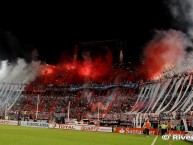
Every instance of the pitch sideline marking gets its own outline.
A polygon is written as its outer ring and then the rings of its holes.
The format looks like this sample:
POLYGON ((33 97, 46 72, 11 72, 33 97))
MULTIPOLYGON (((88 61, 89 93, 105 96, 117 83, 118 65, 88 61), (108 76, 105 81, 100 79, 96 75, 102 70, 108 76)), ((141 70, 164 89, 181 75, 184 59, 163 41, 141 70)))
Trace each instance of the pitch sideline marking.
POLYGON ((158 137, 158 135, 157 135, 151 145, 154 145, 158 137))

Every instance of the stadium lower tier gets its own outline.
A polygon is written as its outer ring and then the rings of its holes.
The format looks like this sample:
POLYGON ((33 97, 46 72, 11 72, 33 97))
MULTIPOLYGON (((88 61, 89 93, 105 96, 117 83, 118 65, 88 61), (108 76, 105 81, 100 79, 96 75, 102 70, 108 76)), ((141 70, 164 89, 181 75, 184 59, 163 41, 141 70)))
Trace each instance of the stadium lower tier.
POLYGON ((185 114, 189 113, 193 110, 193 106, 192 75, 177 77, 157 82, 145 83, 141 84, 133 83, 111 84, 103 84, 99 85, 95 84, 85 85, 65 85, 61 86, 33 84, 27 85, 14 84, 10 84, 0 83, 0 109, 3 110, 11 111, 44 112, 52 113, 53 112, 65 113, 69 112, 71 118, 78 117, 84 118, 89 114, 94 114, 99 112, 103 117, 106 114, 111 114, 120 113, 125 114, 154 113, 158 114, 163 113, 169 114, 171 113, 175 116, 179 113, 185 114))

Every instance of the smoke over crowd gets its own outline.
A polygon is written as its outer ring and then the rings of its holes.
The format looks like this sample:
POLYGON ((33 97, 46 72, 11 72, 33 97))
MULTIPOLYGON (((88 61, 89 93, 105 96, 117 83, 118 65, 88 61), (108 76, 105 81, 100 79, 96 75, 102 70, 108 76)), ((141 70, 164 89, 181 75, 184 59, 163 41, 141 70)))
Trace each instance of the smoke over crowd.
MULTIPOLYGON (((187 47, 192 49, 192 44, 191 40, 193 37, 193 0, 172 0, 167 4, 176 23, 182 31, 172 29, 166 30, 156 30, 152 40, 150 40, 144 48, 142 60, 142 64, 138 66, 131 72, 126 71, 124 68, 113 68, 113 57, 112 52, 107 47, 105 51, 104 57, 98 56, 94 58, 88 54, 83 55, 83 60, 78 60, 76 52, 73 60, 73 56, 70 61, 63 58, 63 60, 54 65, 50 65, 37 60, 37 51, 33 52, 32 61, 26 61, 22 58, 18 58, 16 62, 11 61, 7 60, 2 60, 0 64, 0 81, 7 83, 23 83, 40 82, 44 84, 50 83, 57 84, 69 83, 73 83, 96 82, 96 83, 109 82, 113 83, 118 82, 126 81, 151 80, 159 79, 176 75, 193 71, 193 56, 192 52, 187 51, 187 47)), ((123 56, 128 57, 124 53, 124 51, 121 51, 120 60, 123 61, 123 56)))
POLYGON ((175 74, 177 69, 180 69, 175 67, 179 66, 182 67, 181 68, 181 72, 178 71, 178 73, 182 73, 184 69, 183 68, 184 66, 180 66, 185 60, 187 55, 186 51, 185 51, 189 44, 188 37, 187 39, 186 35, 179 31, 171 30, 167 30, 169 31, 156 31, 156 33, 153 39, 147 45, 144 50, 144 63, 141 68, 140 71, 140 75, 142 74, 143 77, 151 79, 157 79, 165 76, 162 75, 167 75, 167 73, 171 73, 171 69, 174 73, 173 75, 175 74), (166 74, 162 73, 166 72, 166 74))
POLYGON ((35 80, 39 73, 40 63, 38 60, 37 62, 33 61, 31 63, 27 63, 24 59, 19 58, 15 63, 9 63, 9 61, 7 60, 1 61, 0 77, 0 81, 4 83, 12 83, 27 84, 35 80))
POLYGON ((191 0, 170 0, 172 1, 168 1, 170 2, 166 4, 170 6, 169 7, 170 10, 176 25, 192 39, 193 37, 193 1, 191 0))
POLYGON ((175 75, 178 75, 183 73, 192 72, 193 68, 192 66, 193 59, 192 61, 193 56, 192 52, 187 50, 187 48, 191 48, 189 49, 192 50, 192 45, 193 47, 191 40, 193 37, 193 1, 191 0, 183 0, 185 1, 177 0, 173 0, 168 3, 167 4, 175 21, 175 24, 179 24, 177 26, 182 29, 182 31, 172 30, 172 29, 165 31, 156 31, 155 35, 153 38, 147 45, 144 49, 144 64, 141 68, 140 73, 144 77, 150 79, 156 79, 166 77, 171 77, 175 75))

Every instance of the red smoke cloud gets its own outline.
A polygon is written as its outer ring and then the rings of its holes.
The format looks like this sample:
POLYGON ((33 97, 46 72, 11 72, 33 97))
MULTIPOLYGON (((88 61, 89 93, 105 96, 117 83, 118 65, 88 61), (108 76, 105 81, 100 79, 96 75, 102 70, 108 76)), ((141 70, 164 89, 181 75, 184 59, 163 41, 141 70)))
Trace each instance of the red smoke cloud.
POLYGON ((157 31, 157 32, 153 40, 151 40, 149 44, 147 46, 144 51, 144 63, 140 70, 140 75, 141 75, 146 79, 150 79, 157 78, 157 76, 161 75, 161 74, 166 66, 174 66, 179 61, 185 57, 185 46, 186 48, 185 41, 185 37, 183 33, 174 30, 171 30, 167 31, 157 31))
POLYGON ((112 62, 113 60, 111 52, 108 50, 104 58, 100 57, 100 56, 92 60, 93 59, 86 59, 82 61, 78 60, 69 62, 64 61, 55 66, 47 65, 43 65, 41 68, 41 72, 42 72, 39 78, 38 77, 38 81, 44 84, 50 83, 54 84, 71 83, 82 83, 90 81, 99 82, 107 82, 112 81, 112 77, 113 73, 112 68, 112 62))
POLYGON ((78 60, 67 61, 65 60, 58 64, 54 66, 50 65, 43 65, 41 68, 41 72, 42 72, 39 77, 36 81, 43 84, 50 84, 48 83, 55 84, 61 84, 65 83, 76 84, 80 83, 81 84, 87 82, 103 83, 111 83, 115 82, 116 83, 126 81, 131 81, 132 79, 132 75, 128 73, 128 72, 121 68, 113 68, 113 57, 111 52, 107 47, 106 54, 103 56, 99 56, 93 59, 92 56, 84 59, 83 61, 76 59, 78 60))
MULTIPOLYGON (((119 66, 117 67, 113 67, 113 57, 111 51, 107 48, 105 48, 105 55, 99 55, 98 57, 94 57, 90 56, 90 54, 86 52, 83 56, 84 60, 80 60, 76 57, 70 61, 64 60, 60 63, 54 66, 50 65, 43 65, 41 68, 41 74, 37 80, 41 83, 46 84, 59 84, 68 83, 75 84, 88 82, 103 83, 101 82, 108 83, 113 83, 113 82, 117 83, 125 81, 133 81, 149 79, 157 79, 162 73, 166 66, 176 66, 177 62, 183 60, 185 56, 186 41, 184 34, 180 32, 173 30, 167 31, 157 31, 154 37, 147 46, 144 50, 144 58, 143 65, 140 66, 138 70, 134 70, 130 73, 125 69, 126 67, 119 66)), ((74 54, 78 55, 77 54, 78 50, 76 50, 74 54)))

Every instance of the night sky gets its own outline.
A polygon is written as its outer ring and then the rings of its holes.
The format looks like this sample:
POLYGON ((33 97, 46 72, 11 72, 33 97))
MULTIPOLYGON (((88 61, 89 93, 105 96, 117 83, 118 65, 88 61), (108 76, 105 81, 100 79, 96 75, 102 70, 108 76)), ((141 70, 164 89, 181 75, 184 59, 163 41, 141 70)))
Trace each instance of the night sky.
POLYGON ((142 51, 145 46, 152 38, 155 30, 167 30, 171 28, 179 29, 178 27, 173 21, 167 5, 167 0, 149 0, 142 1, 136 0, 134 1, 128 1, 128 4, 124 3, 111 3, 105 4, 100 2, 91 4, 73 4, 69 5, 65 4, 58 6, 53 6, 49 7, 45 6, 41 6, 37 8, 30 8, 26 7, 21 13, 13 12, 6 17, 6 20, 1 20, 0 29, 0 60, 6 59, 13 60, 19 57, 22 57, 28 60, 32 59, 31 52, 36 48, 39 54, 38 59, 53 64, 57 63, 66 52, 73 50, 75 44, 82 42, 86 42, 110 40, 118 40, 126 42, 125 49, 125 55, 126 61, 139 61, 142 54, 142 51))

